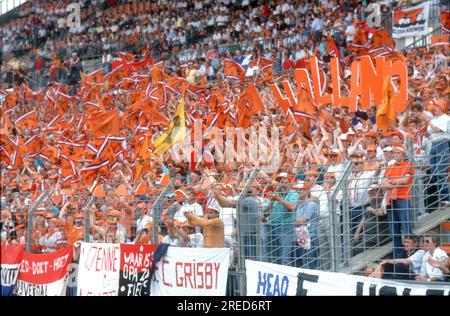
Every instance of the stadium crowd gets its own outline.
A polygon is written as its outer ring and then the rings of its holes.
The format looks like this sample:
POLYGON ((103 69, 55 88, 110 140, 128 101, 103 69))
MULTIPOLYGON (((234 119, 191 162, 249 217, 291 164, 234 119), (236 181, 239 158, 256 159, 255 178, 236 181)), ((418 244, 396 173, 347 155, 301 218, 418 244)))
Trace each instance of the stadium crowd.
MULTIPOLYGON (((207 75, 209 79, 216 79, 221 65, 220 57, 235 57, 242 65, 248 65, 255 41, 259 41, 265 57, 274 59, 274 71, 293 68, 296 62, 312 54, 315 45, 319 44, 319 55, 325 55, 325 35, 332 35, 343 56, 348 55, 347 44, 353 41, 356 28, 355 20, 364 21, 366 8, 370 1, 241 1, 219 1, 217 6, 214 1, 112 1, 101 0, 97 1, 80 1, 82 24, 76 25, 68 23, 66 8, 72 1, 34 1, 25 3, 19 11, 19 18, 0 26, 0 45, 4 61, 2 67, 3 81, 8 81, 7 76, 15 71, 30 75, 35 72, 49 80, 62 79, 69 80, 70 68, 68 60, 74 54, 91 59, 102 59, 105 68, 110 70, 112 55, 121 50, 140 52, 140 47, 148 46, 152 55, 166 61, 170 70, 178 72, 181 65, 192 62, 195 69, 207 75), (249 43, 240 50, 241 43, 249 43)), ((382 9, 387 11, 392 8, 391 1, 382 1, 382 9)))
MULTIPOLYGON (((342 59, 344 86, 348 86, 352 75, 349 66, 362 53, 349 47, 366 32, 363 2, 357 1, 282 1, 259 4, 255 1, 220 1, 221 5, 214 5, 213 1, 165 1, 125 4, 122 13, 114 15, 109 1, 82 1, 83 15, 91 21, 78 29, 55 28, 66 4, 61 2, 32 1, 23 10, 29 21, 21 26, 2 28, 3 57, 14 51, 22 59, 25 51, 33 51, 27 58, 35 65, 38 58, 49 61, 49 85, 34 92, 19 78, 11 91, 1 90, 1 201, 2 243, 23 244, 30 242, 33 252, 49 252, 84 239, 88 228, 90 241, 149 243, 154 229, 158 234, 158 241, 184 247, 229 247, 235 250, 238 233, 247 258, 255 258, 259 242, 265 261, 316 269, 327 269, 330 263, 331 231, 329 198, 348 160, 354 162, 347 187, 336 195, 338 220, 345 221, 339 204, 348 203, 353 255, 369 248, 394 240, 394 261, 404 256, 402 235, 411 235, 415 218, 425 217, 431 210, 429 198, 439 202, 436 207, 449 205, 448 170, 450 163, 450 131, 448 75, 448 50, 446 46, 416 48, 399 54, 408 67, 408 109, 383 131, 377 124, 377 105, 365 111, 323 104, 316 105, 316 120, 286 116, 269 85, 287 79, 294 82, 290 69, 307 67, 309 58, 318 57, 325 65, 336 54, 342 59), (202 139, 205 150, 199 156, 191 155, 191 161, 178 161, 168 152, 158 154, 157 140, 174 120, 182 102, 188 128, 199 122, 206 131, 211 127, 280 127, 280 157, 276 168, 266 168, 267 161, 217 162, 211 157, 219 153, 210 151, 211 139, 202 139), (78 54, 81 47, 94 47, 97 42, 106 53, 119 42, 135 43, 144 49, 136 56, 121 52, 116 60, 105 56, 103 68, 89 75, 82 74, 78 54), (254 82, 264 107, 251 115, 246 125, 239 125, 239 101, 250 82, 254 82), (249 52, 244 47, 232 53, 220 49, 225 45, 266 38, 273 39, 274 46, 255 45, 249 52), (52 192, 33 210, 32 241, 27 240, 28 213, 39 195, 48 189, 52 192), (413 178, 423 172, 418 185, 423 198, 412 198, 413 178), (70 71, 72 80, 62 82, 57 70, 64 64, 70 71), (57 48, 69 49, 72 57, 63 63, 57 48), (334 39, 338 54, 329 49, 330 37, 334 39), (35 34, 20 41, 20 37, 26 30, 35 34), (226 65, 228 59, 237 70, 231 71, 226 65), (34 17, 43 13, 44 19, 34 22, 34 17), (429 166, 427 173, 419 167, 419 163, 429 166), (260 170, 254 179, 251 171, 256 168, 260 170), (240 193, 246 190, 244 197, 238 204, 240 193), (190 53, 176 55, 187 48, 190 53), (431 191, 428 182, 436 183, 431 191), (414 160, 406 154, 413 151, 414 160)), ((442 265, 449 260, 435 236, 424 236, 433 244, 425 264, 442 265)), ((416 275, 441 280, 449 270, 439 269, 440 273, 425 265, 416 275)), ((263 145, 271 155, 275 151, 270 134, 263 145)), ((233 157, 241 157, 241 148, 233 147, 233 157)))

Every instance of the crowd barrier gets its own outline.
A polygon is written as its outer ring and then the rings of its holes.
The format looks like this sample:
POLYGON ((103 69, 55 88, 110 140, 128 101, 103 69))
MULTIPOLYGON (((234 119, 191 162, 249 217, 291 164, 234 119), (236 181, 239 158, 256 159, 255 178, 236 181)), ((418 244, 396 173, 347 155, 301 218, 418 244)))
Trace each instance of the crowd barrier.
MULTIPOLYGON (((205 225, 187 220, 188 212, 202 218, 210 209, 218 210, 223 226, 223 238, 218 245, 230 250, 230 282, 228 292, 245 293, 245 259, 253 260, 306 269, 361 274, 374 262, 378 262, 391 255, 396 259, 404 256, 404 238, 415 233, 421 238, 417 247, 426 247, 424 236, 432 229, 440 238, 440 248, 448 253, 450 247, 448 190, 450 153, 438 153, 434 155, 418 155, 409 150, 409 158, 399 165, 391 153, 384 151, 385 160, 363 159, 328 165, 302 165, 274 170, 270 168, 255 168, 250 170, 235 168, 219 174, 197 174, 165 176, 171 180, 150 179, 146 182, 132 185, 125 180, 101 185, 93 193, 48 189, 36 197, 37 192, 15 193, 9 206, 17 221, 27 223, 26 227, 11 231, 14 241, 8 239, 8 244, 23 244, 29 252, 36 253, 53 251, 77 240, 96 243, 158 244, 165 241, 173 245, 192 248, 202 248, 218 241, 205 230, 205 225), (50 218, 57 216, 61 240, 55 241, 45 237, 54 227, 50 218), (398 180, 403 181, 397 188, 386 188, 387 182, 394 183, 398 180), (111 222, 115 232, 110 232, 111 222)), ((410 273, 394 265, 391 277, 404 278, 410 273)))

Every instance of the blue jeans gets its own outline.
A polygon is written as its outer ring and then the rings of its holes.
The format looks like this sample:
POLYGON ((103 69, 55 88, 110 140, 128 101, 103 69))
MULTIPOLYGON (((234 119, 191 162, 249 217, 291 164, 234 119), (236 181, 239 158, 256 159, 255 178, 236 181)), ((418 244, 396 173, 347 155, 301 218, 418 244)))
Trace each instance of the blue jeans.
POLYGON ((352 209, 351 210, 351 220, 350 218, 352 236, 355 234, 357 227, 359 224, 362 218, 362 216, 365 210, 363 207, 358 208, 352 209))
POLYGON ((244 255, 246 259, 254 260, 258 260, 256 257, 256 234, 245 234, 243 235, 244 249, 244 255))
POLYGON ((398 199, 396 200, 392 200, 387 212, 389 225, 389 229, 394 243, 393 256, 394 259, 403 258, 404 249, 403 251, 402 232, 404 236, 412 233, 412 228, 411 211, 409 205, 409 200, 402 200, 398 199))
POLYGON ((279 264, 286 265, 290 265, 293 251, 292 246, 295 239, 295 226, 290 224, 286 225, 274 225, 270 224, 272 225, 267 225, 267 246, 268 250, 267 254, 269 262, 279 264))
POLYGON ((448 185, 447 178, 449 174, 448 169, 450 166, 450 141, 443 141, 441 142, 436 142, 432 144, 430 154, 430 164, 431 174, 433 178, 432 181, 435 182, 438 190, 438 196, 440 201, 450 201, 449 190, 448 185))
POLYGON ((298 246, 296 242, 294 243, 295 255, 295 267, 309 269, 318 269, 318 263, 319 245, 317 237, 313 237, 311 241, 311 247, 307 250, 303 248, 298 246))

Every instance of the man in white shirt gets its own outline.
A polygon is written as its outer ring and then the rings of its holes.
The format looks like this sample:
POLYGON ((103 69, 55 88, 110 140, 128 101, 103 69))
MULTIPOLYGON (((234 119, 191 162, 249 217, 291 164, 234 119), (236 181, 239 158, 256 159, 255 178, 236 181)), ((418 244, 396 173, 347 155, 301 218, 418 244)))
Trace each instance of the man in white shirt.
POLYGON ((361 155, 357 154, 353 154, 349 157, 353 162, 354 165, 351 176, 349 178, 349 184, 348 188, 349 192, 349 203, 351 212, 350 216, 350 220, 352 233, 354 235, 358 224, 360 223, 361 219, 366 207, 370 204, 370 199, 368 194, 368 190, 374 179, 374 175, 373 171, 364 171, 364 165, 365 159, 361 155))
POLYGON ((427 251, 423 257, 422 264, 419 275, 416 278, 416 280, 437 281, 445 281, 445 276, 442 269, 437 268, 430 264, 430 260, 437 260, 443 263, 448 257, 447 253, 439 247, 440 245, 440 239, 438 235, 432 232, 425 234, 424 243, 424 249, 427 251))
POLYGON ((136 221, 136 234, 139 234, 143 229, 147 227, 147 225, 153 221, 152 217, 150 217, 147 213, 147 206, 145 202, 142 202, 137 205, 137 207, 135 211, 138 218, 136 221))
MULTIPOLYGON (((420 274, 421 269, 424 255, 425 255, 425 250, 419 248, 419 237, 416 235, 409 235, 404 237, 404 249, 407 255, 407 258, 401 259, 391 259, 383 260, 380 264, 384 270, 384 274, 383 278, 390 278, 393 276, 389 274, 394 271, 396 272, 398 277, 402 278, 406 278, 413 279, 420 274), (409 273, 405 269, 406 266, 409 266, 409 273)), ((396 278, 395 274, 393 278, 396 278)))
POLYGON ((346 38, 346 42, 349 43, 353 42, 354 40, 355 35, 357 26, 358 26, 358 20, 355 19, 352 24, 347 27, 345 32, 346 38))
POLYGON ((448 206, 450 203, 449 189, 447 179, 449 175, 450 157, 450 116, 446 115, 447 109, 447 102, 443 99, 433 101, 433 110, 434 118, 430 120, 428 118, 428 133, 431 144, 430 159, 431 175, 436 178, 437 191, 439 195, 438 199, 444 206, 448 206))

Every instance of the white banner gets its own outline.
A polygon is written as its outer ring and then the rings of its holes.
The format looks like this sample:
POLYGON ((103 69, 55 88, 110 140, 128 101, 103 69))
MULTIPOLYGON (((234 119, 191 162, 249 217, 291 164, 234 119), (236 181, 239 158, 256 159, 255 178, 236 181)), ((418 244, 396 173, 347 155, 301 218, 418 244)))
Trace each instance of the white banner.
POLYGON ((426 285, 391 281, 345 274, 296 268, 281 265, 262 262, 246 260, 247 296, 285 296, 289 295, 306 296, 333 296, 337 295, 341 296, 394 295, 450 295, 450 286, 430 283, 426 285))
POLYGON ((154 280, 152 280, 151 289, 151 296, 225 296, 226 290, 230 253, 230 248, 189 248, 169 247, 167 253, 158 263, 156 268, 154 280))
POLYGON ((78 269, 78 273, 77 296, 118 296, 119 280, 120 258, 120 244, 86 243, 81 243, 81 250, 78 269))
POLYGON ((427 1, 416 6, 405 9, 398 9, 393 12, 394 17, 393 30, 392 34, 393 38, 401 38, 415 36, 420 36, 428 34, 428 29, 429 11, 430 1, 427 1))

